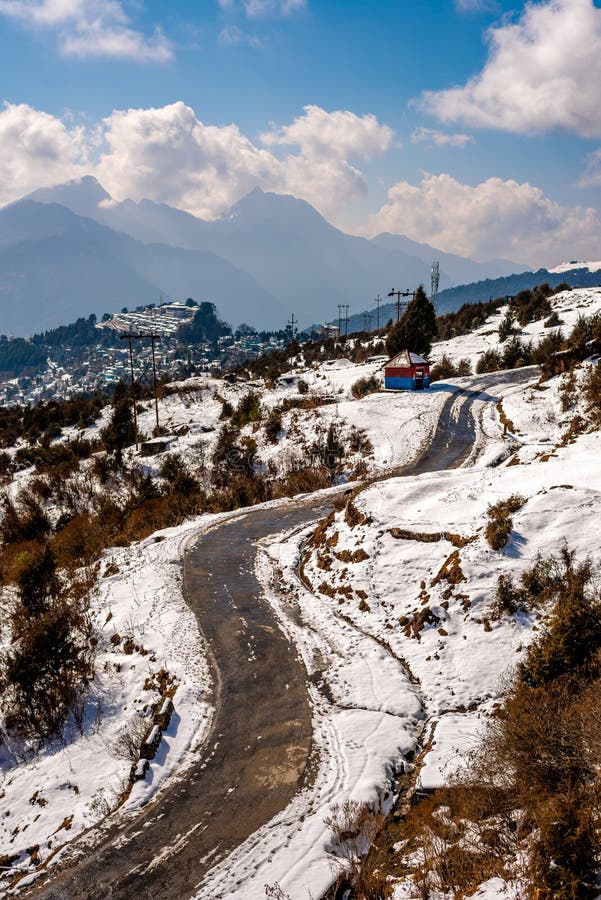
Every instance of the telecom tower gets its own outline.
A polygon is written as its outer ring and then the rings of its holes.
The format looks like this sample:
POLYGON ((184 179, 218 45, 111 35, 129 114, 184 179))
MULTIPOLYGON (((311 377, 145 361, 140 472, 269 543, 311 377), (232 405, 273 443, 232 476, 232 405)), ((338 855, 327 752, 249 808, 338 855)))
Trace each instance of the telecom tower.
POLYGON ((435 308, 437 307, 437 300, 439 288, 440 274, 440 269, 438 260, 432 263, 431 274, 431 301, 435 308))

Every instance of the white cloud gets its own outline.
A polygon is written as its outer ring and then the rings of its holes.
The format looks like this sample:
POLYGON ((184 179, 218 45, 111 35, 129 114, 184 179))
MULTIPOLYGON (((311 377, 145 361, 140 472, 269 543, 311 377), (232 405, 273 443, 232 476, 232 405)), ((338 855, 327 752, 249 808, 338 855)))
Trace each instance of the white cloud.
POLYGON ((601 148, 588 154, 585 170, 578 182, 578 187, 601 187, 601 148))
POLYGON ((236 25, 230 25, 222 28, 218 36, 218 42, 224 46, 238 46, 244 44, 257 49, 264 47, 264 40, 258 36, 244 31, 236 25))
MULTIPOLYGON (((179 102, 161 108, 118 110, 88 130, 25 105, 6 105, 0 112, 0 203, 8 203, 39 187, 94 173, 116 200, 148 198, 173 205, 206 218, 217 217, 255 186, 304 198, 332 220, 340 222, 347 203, 368 190, 357 161, 372 159, 392 146, 393 131, 370 116, 359 117, 347 111, 328 111, 308 106, 296 120, 281 127, 272 126, 261 143, 253 142, 234 124, 216 126, 203 123, 189 106, 179 102)), ((596 258, 601 240, 601 225, 597 212, 591 208, 559 205, 530 184, 492 178, 471 187, 447 175, 425 175, 418 186, 401 180, 390 189, 387 202, 370 220, 369 231, 396 231, 447 250, 482 259, 501 256, 539 264, 557 263, 567 258, 596 258)), ((600 153, 591 158, 589 176, 597 179, 600 153)))
POLYGON ((271 16, 289 16, 306 8, 307 3, 306 0, 218 0, 219 4, 223 9, 230 10, 241 8, 246 15, 250 18, 259 18, 271 16))
POLYGON ((393 143, 393 131, 389 126, 381 124, 373 115, 358 116, 350 111, 341 110, 329 112, 311 104, 303 108, 303 114, 288 125, 275 127, 260 136, 264 146, 296 146, 299 152, 287 154, 282 161, 283 180, 281 188, 306 199, 327 215, 334 217, 350 198, 367 193, 367 187, 361 172, 351 161, 368 161, 385 153, 393 143))
POLYGON ((601 137, 601 9, 596 8, 591 0, 547 0, 547 2, 527 3, 518 22, 506 22, 488 31, 489 55, 484 68, 464 85, 436 92, 424 92, 419 104, 422 109, 444 122, 463 122, 473 126, 527 133, 538 133, 555 128, 567 129, 585 137, 601 137))
POLYGON ((35 189, 48 186, 84 174, 88 164, 88 142, 81 126, 68 126, 58 118, 36 110, 24 104, 16 105, 6 103, 0 111, 0 145, 2 149, 0 156, 0 204, 6 204, 35 189))
POLYGON ((279 164, 272 154, 255 146, 240 131, 236 125, 218 126, 206 125, 199 120, 192 109, 181 101, 161 108, 117 111, 102 121, 102 131, 108 148, 101 156, 96 171, 98 178, 116 199, 145 197, 172 204, 205 217, 216 216, 257 184, 266 184, 278 179, 279 164))
POLYGON ((279 128, 273 126, 258 145, 245 136, 235 124, 217 126, 204 124, 190 107, 180 101, 160 108, 117 110, 96 126, 84 129, 27 107, 8 107, 0 116, 0 139, 3 150, 0 176, 5 191, 0 200, 8 202, 39 186, 52 184, 89 173, 96 176, 116 200, 148 198, 173 205, 209 219, 219 215, 255 186, 304 198, 329 217, 341 216, 346 202, 368 191, 362 173, 350 160, 368 160, 384 152, 392 144, 392 130, 369 115, 360 117, 346 111, 328 112, 312 105, 290 124, 279 128))
POLYGON ((494 0, 455 0, 455 5, 458 11, 466 13, 476 12, 493 11, 498 10, 498 3, 494 0))
POLYGON ((461 183, 447 174, 434 175, 426 174, 418 187, 402 180, 388 191, 388 202, 370 220, 370 233, 387 231, 403 233, 415 240, 429 243, 443 250, 479 259, 505 257, 520 261, 529 261, 536 265, 547 265, 571 258, 595 258, 601 241, 601 223, 596 209, 582 207, 565 207, 551 200, 539 189, 529 184, 492 178, 474 186, 461 183))
POLYGON ((290 193, 308 200, 326 215, 335 216, 348 200, 367 191, 362 173, 348 159, 367 160, 385 151, 392 142, 392 131, 371 116, 358 117, 347 111, 327 112, 317 107, 309 107, 290 125, 273 129, 261 138, 264 147, 257 146, 239 131, 236 125, 217 126, 205 125, 183 101, 162 108, 116 111, 101 124, 107 146, 98 163, 97 175, 108 191, 118 199, 146 197, 175 205, 201 216, 210 218, 220 214, 257 184, 264 189, 290 193), (299 150, 280 156, 267 147, 295 145, 299 150))
POLYGON ((267 146, 284 145, 297 145, 305 157, 316 160, 328 158, 344 159, 348 157, 360 160, 368 160, 380 155, 389 149, 392 143, 393 131, 389 126, 383 125, 372 115, 358 116, 352 112, 343 110, 328 112, 313 104, 303 107, 303 114, 295 119, 291 124, 274 129, 261 135, 262 142, 267 146))
POLYGON ((457 133, 449 134, 437 130, 424 127, 418 127, 412 132, 411 137, 412 143, 424 143, 430 147, 436 146, 463 147, 474 140, 473 136, 465 134, 457 133))
POLYGON ((132 28, 120 0, 0 0, 0 14, 19 22, 28 27, 39 29, 51 29, 57 32, 60 51, 63 55, 80 58, 95 57, 106 57, 127 59, 139 62, 165 62, 172 58, 173 51, 170 43, 158 28, 151 37, 132 28))

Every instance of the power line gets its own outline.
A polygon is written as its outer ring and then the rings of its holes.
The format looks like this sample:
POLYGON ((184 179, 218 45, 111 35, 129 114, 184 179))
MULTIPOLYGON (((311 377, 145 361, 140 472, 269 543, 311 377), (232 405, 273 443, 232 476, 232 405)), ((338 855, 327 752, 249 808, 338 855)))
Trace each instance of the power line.
MULTIPOLYGON (((396 317, 397 324, 400 320, 401 314, 401 297, 405 298, 414 295, 414 291, 409 290, 405 291, 396 290, 392 289, 388 294, 389 297, 396 297, 397 311, 397 319, 396 317)), ((403 311, 405 311, 407 304, 403 304, 405 308, 403 311)))
POLYGON ((150 339, 151 345, 152 371, 152 383, 154 403, 155 409, 156 435, 160 435, 160 428, 158 398, 158 387, 155 346, 155 341, 160 340, 161 335, 154 331, 146 332, 134 332, 130 330, 125 334, 119 335, 119 338, 128 341, 129 351, 133 414, 134 419, 135 441, 136 451, 139 447, 139 441, 135 389, 135 384, 132 340, 139 340, 150 339))

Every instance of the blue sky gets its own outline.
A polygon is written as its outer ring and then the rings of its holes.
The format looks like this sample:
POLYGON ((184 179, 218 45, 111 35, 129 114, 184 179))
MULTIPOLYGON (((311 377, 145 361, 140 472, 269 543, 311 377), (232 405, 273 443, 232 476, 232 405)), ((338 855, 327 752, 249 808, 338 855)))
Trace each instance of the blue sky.
POLYGON ((302 0, 203 0, 199 3, 114 0, 0 0, 0 70, 4 108, 0 110, 0 202, 10 202, 33 188, 92 172, 116 199, 149 197, 209 218, 220 214, 254 185, 306 198, 334 223, 352 232, 397 231, 448 250, 478 257, 507 256, 520 261, 551 264, 567 257, 601 258, 601 4, 588 0, 537 0, 528 4, 490 0, 437 0, 427 3, 302 0))

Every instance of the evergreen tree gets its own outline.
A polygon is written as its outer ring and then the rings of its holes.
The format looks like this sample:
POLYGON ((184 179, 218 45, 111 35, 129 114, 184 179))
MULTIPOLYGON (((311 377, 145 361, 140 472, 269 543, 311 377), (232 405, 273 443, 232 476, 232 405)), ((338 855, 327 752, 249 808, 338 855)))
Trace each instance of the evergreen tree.
POLYGON ((218 318, 216 305, 209 301, 202 301, 199 306, 192 322, 182 327, 181 332, 182 338, 192 344, 199 343, 206 340, 212 342, 216 341, 218 337, 231 334, 231 328, 229 325, 218 318))
POLYGON ((129 400, 124 398, 115 404, 109 425, 101 431, 101 437, 107 451, 115 453, 115 462, 119 468, 122 464, 122 450, 135 442, 135 432, 133 418, 129 400))
POLYGON ((405 349, 423 355, 427 355, 431 348, 431 344, 436 332, 436 314, 434 306, 428 298, 422 285, 420 285, 399 322, 394 325, 389 332, 386 344, 388 353, 393 356, 405 349))

